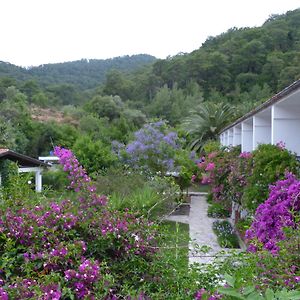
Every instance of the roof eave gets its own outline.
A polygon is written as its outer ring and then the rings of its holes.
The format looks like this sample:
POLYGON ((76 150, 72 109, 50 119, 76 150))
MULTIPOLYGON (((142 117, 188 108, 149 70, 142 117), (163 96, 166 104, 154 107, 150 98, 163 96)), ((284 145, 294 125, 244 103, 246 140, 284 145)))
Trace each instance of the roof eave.
POLYGON ((267 108, 283 99, 286 96, 297 89, 300 88, 300 80, 297 80, 287 87, 260 105, 243 116, 239 118, 234 122, 222 129, 219 133, 220 134, 233 127, 245 120, 251 117, 257 113, 267 108))

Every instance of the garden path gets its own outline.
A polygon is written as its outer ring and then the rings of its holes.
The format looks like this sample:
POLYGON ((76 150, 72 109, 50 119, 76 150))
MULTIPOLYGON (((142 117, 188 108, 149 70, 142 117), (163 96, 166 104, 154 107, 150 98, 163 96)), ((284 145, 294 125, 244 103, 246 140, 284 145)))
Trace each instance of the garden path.
POLYGON ((190 211, 189 216, 189 225, 190 239, 191 241, 189 247, 189 263, 207 263, 211 262, 215 258, 211 256, 213 256, 222 250, 217 241, 217 238, 212 229, 212 226, 214 219, 207 216, 208 203, 207 203, 205 194, 199 194, 197 195, 191 195, 190 211), (196 250, 203 246, 208 246, 210 249, 205 253, 196 250))
POLYGON ((226 256, 230 254, 231 250, 229 249, 221 248, 217 242, 217 238, 212 229, 212 224, 216 219, 207 216, 208 204, 206 200, 207 193, 193 192, 188 194, 192 197, 191 198, 189 214, 181 215, 172 214, 166 217, 166 220, 184 223, 189 224, 189 233, 190 237, 189 250, 189 264, 198 263, 208 263, 212 262, 217 254, 222 251, 222 255, 221 253, 220 256, 226 256))

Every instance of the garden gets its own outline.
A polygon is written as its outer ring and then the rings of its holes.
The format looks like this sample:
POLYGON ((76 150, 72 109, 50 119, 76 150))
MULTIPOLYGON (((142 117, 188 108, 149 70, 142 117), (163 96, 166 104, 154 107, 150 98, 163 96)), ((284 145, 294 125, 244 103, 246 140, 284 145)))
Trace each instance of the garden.
POLYGON ((26 176, 20 177, 12 167, 6 179, 6 184, 1 190, 0 249, 0 299, 140 299, 267 299, 300 299, 300 234, 299 227, 300 195, 299 165, 294 155, 285 149, 283 145, 261 145, 252 153, 240 153, 240 148, 222 149, 215 143, 208 143, 200 157, 182 148, 182 139, 161 120, 145 125, 135 133, 131 141, 125 144, 113 143, 113 153, 105 156, 111 167, 96 174, 92 161, 83 156, 84 168, 71 150, 57 146, 53 153, 59 157, 60 169, 44 175, 49 188, 39 195, 35 194, 30 187, 26 176), (186 192, 193 180, 194 187, 203 185, 208 190, 209 214, 219 220, 214 226, 221 244, 226 248, 237 243, 234 237, 228 235, 236 232, 243 237, 248 249, 218 256, 212 263, 189 265, 188 260, 189 244, 188 225, 163 220, 164 216, 188 200, 186 192), (234 213, 235 217, 232 225, 225 221, 234 213))

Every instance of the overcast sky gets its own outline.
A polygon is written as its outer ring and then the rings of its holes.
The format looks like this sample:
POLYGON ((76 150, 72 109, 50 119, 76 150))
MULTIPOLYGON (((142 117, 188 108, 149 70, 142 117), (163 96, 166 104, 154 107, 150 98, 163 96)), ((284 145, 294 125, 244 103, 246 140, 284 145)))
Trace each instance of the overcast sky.
POLYGON ((84 58, 94 58, 103 59, 118 56, 145 53, 161 58, 174 55, 180 52, 190 52, 200 47, 208 36, 215 36, 233 27, 245 27, 260 26, 272 14, 280 14, 300 7, 300 0, 154 0, 0 0, 0 61, 5 61, 24 66, 30 66, 48 63, 69 61, 84 58))

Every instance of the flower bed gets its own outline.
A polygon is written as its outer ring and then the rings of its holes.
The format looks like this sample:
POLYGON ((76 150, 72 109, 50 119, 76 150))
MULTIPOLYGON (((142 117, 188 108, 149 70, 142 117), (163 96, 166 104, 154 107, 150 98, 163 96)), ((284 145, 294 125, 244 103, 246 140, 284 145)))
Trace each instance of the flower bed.
POLYGON ((228 221, 220 221, 218 220, 213 222, 213 230, 217 236, 217 239, 220 246, 224 248, 240 248, 238 238, 234 231, 233 227, 231 225, 228 221))

